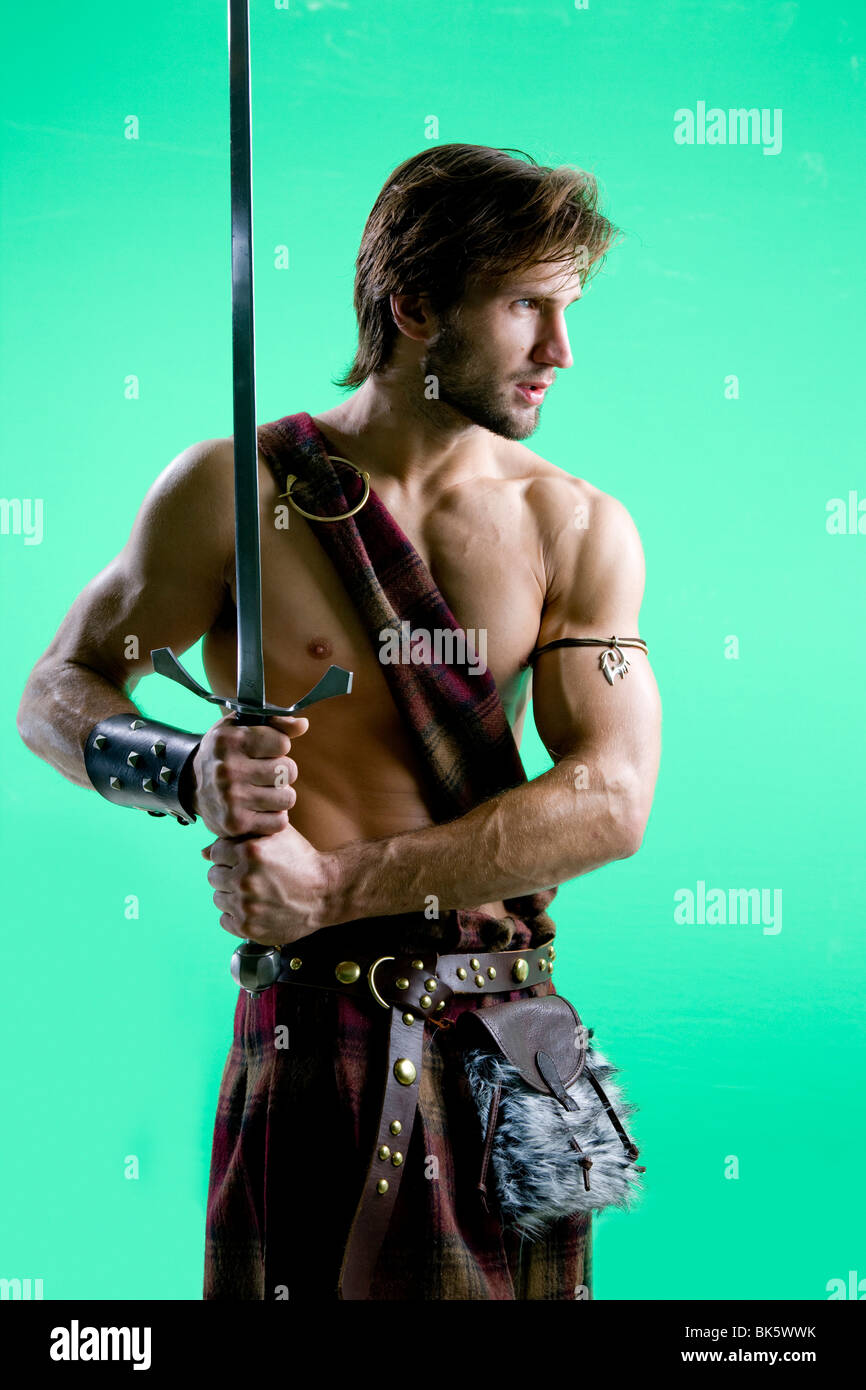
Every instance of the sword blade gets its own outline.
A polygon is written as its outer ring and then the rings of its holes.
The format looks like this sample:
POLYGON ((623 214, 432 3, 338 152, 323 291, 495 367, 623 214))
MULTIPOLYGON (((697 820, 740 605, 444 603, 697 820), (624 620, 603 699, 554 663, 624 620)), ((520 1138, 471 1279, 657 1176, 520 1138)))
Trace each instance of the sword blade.
POLYGON ((231 242, 234 459, 238 665, 238 699, 255 706, 265 705, 261 599, 261 571, 255 384, 252 194, 249 0, 228 0, 230 103, 231 242))

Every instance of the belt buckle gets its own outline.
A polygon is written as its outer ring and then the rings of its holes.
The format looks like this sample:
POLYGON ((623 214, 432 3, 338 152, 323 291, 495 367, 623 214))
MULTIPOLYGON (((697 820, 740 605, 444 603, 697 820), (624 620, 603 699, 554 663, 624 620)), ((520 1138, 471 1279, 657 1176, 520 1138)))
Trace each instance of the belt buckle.
POLYGON ((383 956, 374 961, 369 968, 367 975, 367 980, 372 994, 377 1003, 383 1008, 388 1009, 391 1007, 381 996, 378 991, 375 984, 375 972, 377 967, 381 964, 388 961, 392 961, 396 958, 392 956, 383 956))

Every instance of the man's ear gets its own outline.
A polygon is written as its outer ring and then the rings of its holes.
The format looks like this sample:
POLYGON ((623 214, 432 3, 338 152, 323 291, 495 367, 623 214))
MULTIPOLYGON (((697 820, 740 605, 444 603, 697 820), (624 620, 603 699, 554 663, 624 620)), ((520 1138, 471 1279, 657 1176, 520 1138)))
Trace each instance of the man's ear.
POLYGON ((425 293, 399 294, 391 293, 390 304, 393 319, 398 329, 406 336, 415 341, 426 341, 437 328, 436 317, 431 308, 429 298, 425 293))

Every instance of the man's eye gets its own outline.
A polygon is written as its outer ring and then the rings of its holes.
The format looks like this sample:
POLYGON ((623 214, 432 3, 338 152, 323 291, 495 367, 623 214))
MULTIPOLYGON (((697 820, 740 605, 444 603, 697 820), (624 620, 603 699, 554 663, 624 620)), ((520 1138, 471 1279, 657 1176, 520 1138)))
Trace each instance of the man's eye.
POLYGON ((514 302, 519 304, 524 303, 532 305, 538 301, 530 298, 522 298, 514 302))

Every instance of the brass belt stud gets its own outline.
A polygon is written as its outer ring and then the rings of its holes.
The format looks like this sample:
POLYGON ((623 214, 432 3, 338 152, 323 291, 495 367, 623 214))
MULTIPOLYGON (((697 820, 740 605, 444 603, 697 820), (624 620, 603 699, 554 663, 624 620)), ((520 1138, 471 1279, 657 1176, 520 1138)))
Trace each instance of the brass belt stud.
POLYGON ((361 972, 360 966, 355 961, 342 961, 335 967, 335 974, 338 981, 344 984, 353 984, 359 979, 361 972))
POLYGON ((302 959, 295 957, 290 960, 289 964, 292 971, 296 971, 301 968, 302 964, 302 959))
POLYGON ((477 987, 482 987, 484 984, 484 978, 480 973, 475 975, 475 983, 477 987))
POLYGON ((408 1011, 403 1013, 402 1018, 403 1023, 408 1027, 415 1023, 415 1015, 408 1011))
POLYGON ((403 1154, 396 1150, 391 1156, 391 1162, 393 1166, 398 1167, 403 1163, 403 1154))
POLYGON ((423 970, 424 966, 423 960, 417 959, 412 959, 411 964, 413 969, 423 970))
POLYGON ((386 1145, 382 1145, 378 1151, 378 1156, 380 1160, 385 1161, 391 1157, 391 1149, 386 1145))
POLYGON ((467 977, 467 970, 463 967, 459 967, 457 970, 457 977, 463 982, 467 977))
POLYGON ((396 1078, 399 1083, 403 1085, 411 1085, 416 1079, 417 1074, 416 1067, 410 1059, 406 1058, 400 1058, 395 1062, 393 1070, 396 1078))
POLYGON ((391 1133, 396 1136, 400 1134, 402 1130, 402 1124, 398 1119, 391 1122, 389 1128, 391 1133))
POLYGON ((473 971, 477 971, 480 967, 480 962, 476 957, 472 957, 469 962, 470 967, 473 971))
POLYGON ((438 983, 438 980, 434 978, 430 978, 425 981, 425 989, 428 991, 435 991, 438 983))
POLYGON ((520 958, 514 962, 511 973, 514 981, 518 983, 523 983, 527 979, 529 971, 529 967, 526 960, 520 958))
POLYGON ((377 1184, 377 1192, 379 1195, 383 1195, 388 1192, 389 1186, 388 1181, 384 1179, 380 1179, 377 1184))
POLYGON ((544 959, 538 960, 538 966, 539 970, 543 973, 547 970, 548 966, 548 962, 544 959))
POLYGON ((488 977, 492 980, 496 978, 497 972, 495 967, 491 966, 492 967, 488 967, 487 973, 488 977))
POLYGON ((395 981, 395 988, 401 992, 409 988, 409 980, 404 977, 398 977, 395 981))

